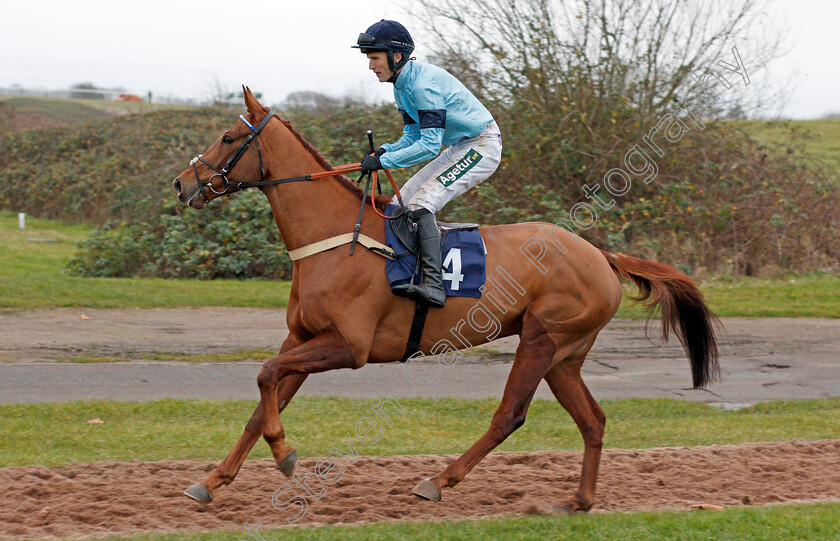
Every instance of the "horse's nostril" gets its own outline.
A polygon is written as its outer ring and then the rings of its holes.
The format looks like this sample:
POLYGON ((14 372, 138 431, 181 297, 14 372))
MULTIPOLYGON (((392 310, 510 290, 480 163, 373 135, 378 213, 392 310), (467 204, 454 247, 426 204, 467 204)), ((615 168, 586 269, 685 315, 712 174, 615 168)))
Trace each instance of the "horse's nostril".
POLYGON ((176 195, 180 196, 182 192, 182 186, 180 181, 177 177, 173 182, 173 186, 176 192, 176 195))

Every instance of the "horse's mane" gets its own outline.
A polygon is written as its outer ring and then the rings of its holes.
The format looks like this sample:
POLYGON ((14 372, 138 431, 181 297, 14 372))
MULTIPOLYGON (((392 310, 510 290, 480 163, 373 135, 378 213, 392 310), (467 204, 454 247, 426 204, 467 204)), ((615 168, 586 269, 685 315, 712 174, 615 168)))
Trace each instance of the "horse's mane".
MULTIPOLYGON (((289 121, 277 115, 275 115, 298 140, 303 146, 316 160, 319 164, 328 170, 334 169, 328 161, 310 142, 305 139, 297 129, 295 129, 289 121)), ((343 187, 360 200, 362 199, 363 193, 362 187, 357 183, 348 177, 337 174, 335 177, 343 187)), ((377 207, 384 209, 385 205, 391 200, 391 196, 383 195, 379 195, 374 197, 377 207)), ((369 196, 368 201, 373 204, 369 196)), ((380 181, 385 179, 380 178, 380 181)))

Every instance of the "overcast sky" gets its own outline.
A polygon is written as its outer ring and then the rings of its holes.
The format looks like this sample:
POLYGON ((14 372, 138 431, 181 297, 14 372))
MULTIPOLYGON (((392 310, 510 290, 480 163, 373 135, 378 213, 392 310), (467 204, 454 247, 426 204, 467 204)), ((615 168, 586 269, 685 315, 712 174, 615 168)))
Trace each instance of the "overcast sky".
MULTIPOLYGON (((85 81, 101 87, 121 87, 137 93, 206 100, 217 83, 234 90, 241 82, 262 93, 265 104, 279 103, 293 90, 312 90, 335 96, 367 96, 377 100, 391 100, 391 84, 378 84, 359 51, 350 49, 358 34, 379 18, 400 19, 418 38, 417 58, 423 61, 427 52, 412 17, 400 6, 411 6, 412 0, 328 0, 290 1, 248 0, 241 2, 213 0, 134 0, 77 0, 73 2, 42 0, 0 0, 0 87, 18 86, 58 89, 85 81)), ((797 88, 783 114, 793 118, 816 118, 830 111, 840 112, 840 30, 840 0, 775 0, 773 10, 790 35, 791 50, 771 67, 772 76, 782 82, 792 78, 797 88)))

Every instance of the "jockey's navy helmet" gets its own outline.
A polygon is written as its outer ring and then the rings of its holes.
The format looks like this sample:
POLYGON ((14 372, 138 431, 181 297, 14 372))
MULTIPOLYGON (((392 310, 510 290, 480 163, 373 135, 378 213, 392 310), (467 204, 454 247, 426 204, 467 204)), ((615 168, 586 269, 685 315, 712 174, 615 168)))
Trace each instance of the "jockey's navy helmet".
POLYGON ((408 30, 399 22, 382 19, 369 27, 366 32, 360 33, 356 44, 350 47, 360 49, 362 53, 381 52, 386 52, 389 68, 392 74, 388 82, 396 82, 397 72, 410 60, 410 56, 414 49, 414 42, 408 30), (395 62, 394 55, 398 51, 402 56, 399 62, 395 62))
POLYGON ((372 25, 364 32, 359 35, 356 45, 351 47, 361 49, 363 53, 383 51, 399 52, 406 56, 410 55, 414 49, 414 42, 408 30, 399 22, 383 19, 372 25))

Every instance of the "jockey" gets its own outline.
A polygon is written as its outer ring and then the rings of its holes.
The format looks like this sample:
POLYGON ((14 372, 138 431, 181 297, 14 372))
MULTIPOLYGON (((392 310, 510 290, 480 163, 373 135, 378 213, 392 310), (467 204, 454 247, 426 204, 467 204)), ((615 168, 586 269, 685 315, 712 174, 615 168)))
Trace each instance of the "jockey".
POLYGON ((404 184, 401 191, 411 219, 418 224, 422 270, 422 285, 404 285, 393 288, 396 295, 410 297, 438 308, 443 307, 446 296, 442 281, 440 234, 435 215, 446 203, 488 178, 497 168, 501 159, 502 144, 500 131, 491 114, 463 84, 442 68, 429 64, 413 61, 414 42, 406 28, 398 22, 382 19, 360 34, 355 46, 369 58, 369 67, 381 82, 394 84, 394 97, 405 124, 402 137, 394 143, 385 144, 370 155, 366 155, 361 162, 363 172, 407 167, 434 158, 404 184), (442 144, 448 147, 441 152, 442 144))

